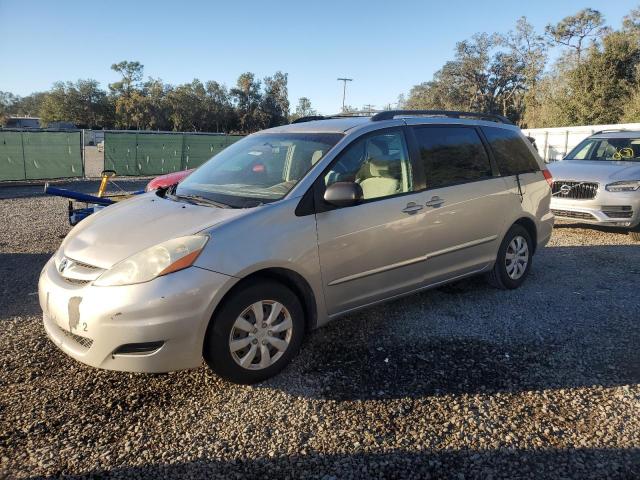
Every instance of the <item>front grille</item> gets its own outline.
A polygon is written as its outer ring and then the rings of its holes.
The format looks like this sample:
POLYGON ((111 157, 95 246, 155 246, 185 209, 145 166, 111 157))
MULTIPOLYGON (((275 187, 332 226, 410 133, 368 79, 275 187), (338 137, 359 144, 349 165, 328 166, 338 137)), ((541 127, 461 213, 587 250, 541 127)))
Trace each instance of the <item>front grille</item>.
POLYGON ((62 257, 56 265, 56 269, 61 278, 71 284, 80 286, 85 285, 98 278, 103 271, 101 268, 91 265, 66 257, 62 257))
POLYGON ((552 194, 558 198, 583 199, 594 199, 598 190, 598 183, 591 182, 565 181, 558 180, 553 182, 552 187, 552 194))
POLYGON ((64 277, 62 277, 65 281, 71 284, 78 285, 84 285, 90 283, 90 281, 88 280, 82 280, 64 277))
POLYGON ((633 215, 633 211, 631 206, 606 206, 601 209, 605 215, 610 218, 631 218, 633 215))
POLYGON ((77 335, 58 326, 58 328, 66 337, 71 339, 85 349, 89 349, 93 343, 92 339, 87 338, 77 335))
POLYGON ((563 210, 551 209, 552 213, 558 217, 562 217, 579 219, 588 220, 592 220, 597 219, 592 214, 584 212, 579 212, 573 211, 563 210))

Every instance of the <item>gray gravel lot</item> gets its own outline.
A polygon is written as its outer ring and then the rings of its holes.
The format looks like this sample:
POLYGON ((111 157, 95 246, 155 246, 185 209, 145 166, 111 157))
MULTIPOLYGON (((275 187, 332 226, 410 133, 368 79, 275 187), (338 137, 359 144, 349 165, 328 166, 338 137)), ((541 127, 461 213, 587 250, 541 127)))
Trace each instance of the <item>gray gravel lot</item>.
MULTIPOLYGON (((38 273, 67 231, 64 200, 26 195, 22 198, 0 200, 0 477, 85 476, 123 478, 189 477, 194 478, 504 478, 638 478, 640 474, 640 248, 623 233, 559 225, 549 246, 536 256, 531 276, 521 290, 506 292, 491 289, 480 279, 471 279, 350 315, 310 335, 294 363, 275 379, 255 387, 228 385, 204 368, 163 375, 128 374, 90 369, 66 357, 45 338, 35 293, 38 273)), ((0 198, 13 196, 3 190, 0 198)))

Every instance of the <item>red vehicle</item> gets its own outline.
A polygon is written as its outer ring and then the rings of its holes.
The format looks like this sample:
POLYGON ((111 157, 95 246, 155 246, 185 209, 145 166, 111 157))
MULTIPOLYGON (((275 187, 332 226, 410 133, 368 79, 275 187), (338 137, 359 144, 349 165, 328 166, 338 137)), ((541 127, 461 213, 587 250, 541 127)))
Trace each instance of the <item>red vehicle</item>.
POLYGON ((149 182, 145 188, 146 192, 150 191, 155 190, 162 187, 166 187, 180 182, 190 174, 195 169, 190 169, 182 171, 175 172, 163 175, 156 177, 149 182))

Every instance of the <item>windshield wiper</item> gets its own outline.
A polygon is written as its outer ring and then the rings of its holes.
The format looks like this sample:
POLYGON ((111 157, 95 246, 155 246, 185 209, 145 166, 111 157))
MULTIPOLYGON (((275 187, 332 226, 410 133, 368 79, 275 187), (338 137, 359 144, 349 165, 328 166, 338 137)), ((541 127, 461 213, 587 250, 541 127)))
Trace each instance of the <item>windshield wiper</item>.
POLYGON ((214 206, 220 208, 232 208, 231 206, 223 203, 217 202, 203 196, 198 195, 194 195, 188 194, 190 195, 174 195, 175 198, 187 200, 191 203, 196 204, 201 204, 214 206))

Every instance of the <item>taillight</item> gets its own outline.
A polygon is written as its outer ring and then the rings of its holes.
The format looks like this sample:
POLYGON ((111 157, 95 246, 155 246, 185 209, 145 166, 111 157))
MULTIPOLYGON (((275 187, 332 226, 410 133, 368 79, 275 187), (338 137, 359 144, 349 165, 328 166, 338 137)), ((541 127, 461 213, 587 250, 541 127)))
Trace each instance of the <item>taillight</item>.
POLYGON ((547 169, 543 169, 542 172, 544 176, 545 179, 551 188, 553 182, 553 178, 551 172, 547 169))

